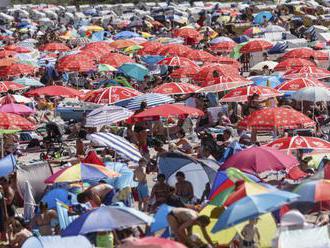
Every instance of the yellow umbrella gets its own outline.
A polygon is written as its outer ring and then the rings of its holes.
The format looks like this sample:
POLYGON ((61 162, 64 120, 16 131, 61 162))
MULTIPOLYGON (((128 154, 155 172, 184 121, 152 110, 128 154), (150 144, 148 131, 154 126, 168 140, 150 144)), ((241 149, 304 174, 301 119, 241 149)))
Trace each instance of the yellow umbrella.
POLYGON ((133 53, 143 48, 143 46, 137 45, 133 45, 131 46, 130 46, 125 49, 124 50, 125 53, 133 53))
POLYGON ((146 32, 141 32, 142 37, 147 39, 153 37, 155 37, 151 34, 146 32))
POLYGON ((103 31, 105 29, 101 27, 96 25, 90 25, 92 26, 87 26, 86 29, 86 31, 95 32, 103 31))

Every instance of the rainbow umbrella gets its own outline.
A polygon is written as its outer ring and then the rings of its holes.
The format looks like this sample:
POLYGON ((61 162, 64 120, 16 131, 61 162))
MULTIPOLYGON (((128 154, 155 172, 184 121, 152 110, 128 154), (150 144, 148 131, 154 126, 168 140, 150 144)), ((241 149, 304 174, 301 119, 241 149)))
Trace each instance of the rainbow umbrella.
POLYGON ((316 181, 311 181, 306 183, 300 184, 293 192, 299 195, 300 195, 299 202, 315 202, 330 201, 330 180, 314 180, 316 181))
POLYGON ((58 171, 49 177, 45 180, 45 183, 50 184, 56 183, 75 182, 87 180, 98 180, 104 178, 112 178, 117 177, 120 175, 119 174, 111 170, 110 170, 103 166, 91 164, 81 163, 71 166, 72 167, 67 167, 58 171))

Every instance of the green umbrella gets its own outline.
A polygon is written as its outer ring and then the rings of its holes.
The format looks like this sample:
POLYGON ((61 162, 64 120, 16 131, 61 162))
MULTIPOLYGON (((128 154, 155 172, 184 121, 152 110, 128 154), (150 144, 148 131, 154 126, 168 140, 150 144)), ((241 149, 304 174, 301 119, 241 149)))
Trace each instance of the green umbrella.
POLYGON ((32 78, 23 77, 21 78, 15 79, 14 82, 21 84, 25 86, 29 86, 38 87, 38 86, 42 87, 45 85, 41 83, 41 82, 37 80, 32 78))
POLYGON ((245 42, 241 43, 235 46, 232 51, 230 55, 230 59, 231 58, 237 59, 241 57, 241 55, 240 51, 241 47, 247 43, 248 42, 245 42))
POLYGON ((118 76, 113 79, 113 80, 117 82, 123 86, 126 87, 132 88, 132 86, 125 77, 122 76, 118 76))

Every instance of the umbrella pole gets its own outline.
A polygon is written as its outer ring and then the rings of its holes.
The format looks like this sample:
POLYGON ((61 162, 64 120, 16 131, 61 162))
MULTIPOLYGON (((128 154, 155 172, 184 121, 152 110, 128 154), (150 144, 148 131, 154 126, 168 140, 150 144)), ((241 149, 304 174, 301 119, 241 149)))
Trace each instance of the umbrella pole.
POLYGON ((4 138, 2 133, 1 135, 1 158, 5 157, 4 156, 4 138))

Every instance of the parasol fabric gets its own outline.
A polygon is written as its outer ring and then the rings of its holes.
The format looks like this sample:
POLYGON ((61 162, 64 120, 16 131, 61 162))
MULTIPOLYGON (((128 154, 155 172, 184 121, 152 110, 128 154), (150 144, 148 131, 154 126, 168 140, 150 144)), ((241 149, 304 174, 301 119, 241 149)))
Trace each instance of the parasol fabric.
POLYGON ((148 93, 132 98, 127 105, 127 108, 131 110, 139 110, 142 102, 146 102, 147 103, 147 107, 149 108, 157 106, 168 103, 172 103, 175 102, 174 99, 169 96, 163 94, 153 93, 148 93))
POLYGON ((35 72, 36 68, 30 65, 21 63, 16 63, 9 66, 1 68, 0 69, 0 76, 4 77, 8 77, 15 76, 32 74, 35 72))
POLYGON ((303 183, 302 183, 295 188, 293 192, 299 195, 301 197, 297 200, 300 202, 315 202, 330 201, 330 180, 326 180, 322 179, 323 180, 315 180, 303 183))
POLYGON ((323 68, 321 68, 310 66, 302 66, 304 67, 295 68, 288 71, 284 73, 283 78, 286 79, 306 78, 314 79, 318 79, 329 78, 330 76, 330 71, 327 70, 323 68))
POLYGON ((316 67, 316 66, 312 61, 304 59, 298 58, 290 58, 286 59, 277 64, 274 68, 275 71, 284 71, 297 68, 300 68, 304 66, 316 67))
POLYGON ((240 49, 240 53, 247 53, 258 52, 270 49, 273 46, 272 43, 269 42, 264 40, 252 40, 254 41, 249 41, 247 44, 243 45, 240 49))
POLYGON ((316 79, 306 78, 298 78, 290 80, 284 82, 276 87, 277 90, 282 91, 297 91, 304 88, 309 87, 327 87, 327 85, 323 82, 316 79))
POLYGON ((152 92, 155 93, 163 94, 168 95, 172 95, 189 94, 197 92, 199 89, 200 91, 200 87, 197 86, 192 84, 186 83, 180 83, 173 82, 169 83, 166 83, 159 86, 153 89, 152 92))
POLYGON ((48 86, 32 90, 29 91, 24 94, 27 96, 52 96, 71 97, 79 97, 83 94, 81 92, 73 88, 63 86, 55 85, 51 85, 53 86, 48 86))
POLYGON ((110 54, 105 55, 100 59, 100 63, 105 64, 107 64, 117 68, 126 63, 131 63, 135 62, 128 56, 122 54, 116 53, 112 53, 110 54))
POLYGON ((36 128, 35 124, 34 124, 26 119, 18 115, 10 113, 6 113, 0 112, 0 129, 11 130, 33 130, 36 128))
POLYGON ((22 104, 10 103, 7 104, 3 104, 5 105, 0 106, 0 112, 11 113, 23 116, 27 116, 32 114, 36 111, 27 106, 22 104))
POLYGON ((330 149, 330 142, 327 141, 319 138, 314 137, 294 136, 292 137, 286 137, 280 138, 274 141, 267 144, 266 146, 281 150, 285 150, 290 149, 288 150, 299 149, 330 149))
POLYGON ((54 42, 50 42, 52 43, 47 43, 39 47, 40 52, 41 51, 54 52, 58 51, 61 52, 69 51, 70 49, 69 47, 62 43, 54 42))
POLYGON ((324 101, 329 102, 330 100, 330 90, 329 88, 319 87, 306 87, 295 92, 292 96, 293 99, 297 101, 302 101, 317 102, 324 101))

